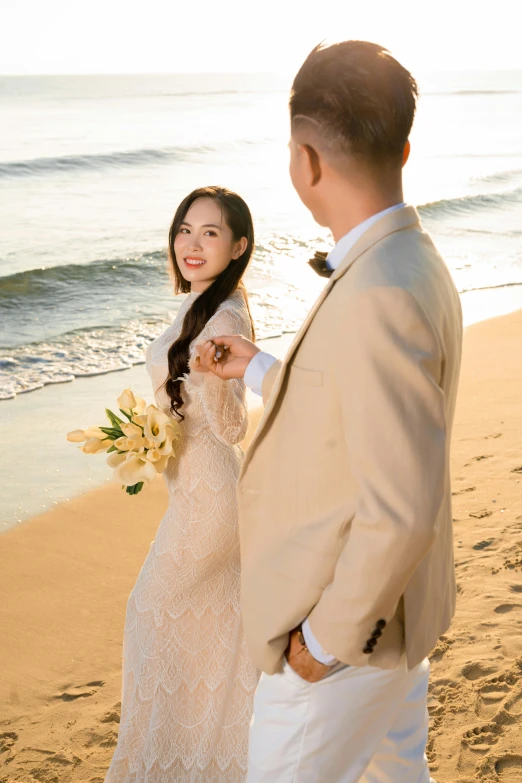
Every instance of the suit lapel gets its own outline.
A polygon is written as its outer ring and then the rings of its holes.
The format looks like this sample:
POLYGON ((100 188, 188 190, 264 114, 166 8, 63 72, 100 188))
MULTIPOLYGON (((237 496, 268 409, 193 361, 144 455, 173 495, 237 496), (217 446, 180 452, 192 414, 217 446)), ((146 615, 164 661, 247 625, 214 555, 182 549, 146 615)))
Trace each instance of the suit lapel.
POLYGON ((395 232, 411 226, 419 222, 418 214, 414 207, 407 206, 385 216, 371 227, 352 247, 334 272, 301 326, 285 357, 256 432, 247 451, 241 473, 243 475, 253 452, 262 435, 273 410, 277 402, 287 374, 293 358, 317 313, 337 281, 348 271, 355 261, 372 247, 386 237, 395 232))

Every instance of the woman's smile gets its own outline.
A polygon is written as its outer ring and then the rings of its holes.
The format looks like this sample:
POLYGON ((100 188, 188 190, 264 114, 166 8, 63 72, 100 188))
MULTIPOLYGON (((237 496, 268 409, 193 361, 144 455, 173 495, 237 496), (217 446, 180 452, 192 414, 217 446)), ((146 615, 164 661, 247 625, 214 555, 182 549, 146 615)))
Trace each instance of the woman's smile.
POLYGON ((202 259, 194 257, 189 256, 184 258, 184 261, 187 266, 192 268, 197 267, 199 267, 205 264, 206 264, 206 259, 202 259))

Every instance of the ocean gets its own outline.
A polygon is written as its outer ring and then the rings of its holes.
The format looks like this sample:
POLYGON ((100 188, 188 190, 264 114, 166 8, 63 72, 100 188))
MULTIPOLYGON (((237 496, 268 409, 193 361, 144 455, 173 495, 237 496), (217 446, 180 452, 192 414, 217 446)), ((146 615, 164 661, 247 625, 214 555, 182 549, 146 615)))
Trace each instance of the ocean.
MULTIPOLYGON (((316 249, 329 249, 333 243, 327 232, 316 225, 294 194, 288 176, 288 80, 272 75, 212 75, 0 77, 0 400, 33 391, 43 386, 120 370, 143 362, 145 346, 171 322, 182 299, 174 297, 167 269, 166 248, 169 225, 178 203, 192 188, 218 183, 238 191, 250 205, 256 226, 256 248, 247 281, 259 338, 295 331, 324 283, 305 264, 316 249)), ((445 73, 420 75, 421 97, 412 137, 412 154, 405 171, 405 199, 416 206, 447 262, 464 301, 467 323, 522 306, 522 72, 445 73)))

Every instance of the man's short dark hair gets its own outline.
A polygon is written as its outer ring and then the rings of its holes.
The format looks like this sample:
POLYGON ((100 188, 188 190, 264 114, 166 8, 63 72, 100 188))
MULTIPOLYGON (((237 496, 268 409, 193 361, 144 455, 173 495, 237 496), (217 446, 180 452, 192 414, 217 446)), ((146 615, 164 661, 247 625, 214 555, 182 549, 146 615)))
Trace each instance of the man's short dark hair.
POLYGON ((369 162, 402 161, 402 155, 412 127, 418 94, 417 85, 411 73, 392 57, 386 49, 376 44, 362 41, 347 41, 326 47, 318 46, 308 56, 294 80, 290 100, 290 110, 293 132, 303 124, 315 129, 315 135, 331 152, 362 158, 369 162))

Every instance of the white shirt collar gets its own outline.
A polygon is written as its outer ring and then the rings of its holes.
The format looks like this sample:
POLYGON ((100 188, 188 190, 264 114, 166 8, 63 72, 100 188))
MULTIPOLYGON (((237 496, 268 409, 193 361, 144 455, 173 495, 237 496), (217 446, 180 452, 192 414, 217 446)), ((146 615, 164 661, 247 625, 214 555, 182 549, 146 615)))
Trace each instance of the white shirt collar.
POLYGON ((356 226, 341 238, 336 244, 327 257, 327 263, 328 267, 334 270, 337 268, 349 251, 368 229, 382 217, 407 205, 403 201, 402 203, 392 206, 370 217, 356 226))

